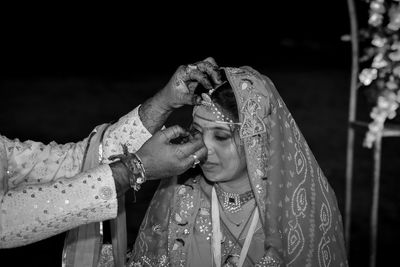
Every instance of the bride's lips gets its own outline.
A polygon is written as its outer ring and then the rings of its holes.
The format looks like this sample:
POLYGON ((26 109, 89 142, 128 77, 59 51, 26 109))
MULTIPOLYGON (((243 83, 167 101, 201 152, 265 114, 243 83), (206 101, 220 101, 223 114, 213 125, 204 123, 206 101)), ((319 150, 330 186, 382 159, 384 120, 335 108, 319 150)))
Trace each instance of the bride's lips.
POLYGON ((206 162, 200 166, 204 169, 211 169, 219 165, 216 163, 210 162, 206 162))

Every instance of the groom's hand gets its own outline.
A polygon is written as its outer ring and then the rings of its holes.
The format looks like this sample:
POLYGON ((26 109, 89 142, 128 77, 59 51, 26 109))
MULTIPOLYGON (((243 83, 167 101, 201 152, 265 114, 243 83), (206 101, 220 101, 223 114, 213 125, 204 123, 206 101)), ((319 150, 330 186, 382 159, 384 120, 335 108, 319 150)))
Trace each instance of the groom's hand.
POLYGON ((205 88, 210 90, 222 82, 219 68, 213 58, 209 57, 202 61, 193 64, 183 65, 178 68, 165 87, 156 95, 166 110, 170 110, 178 108, 184 105, 192 105, 199 104, 200 97, 195 95, 194 92, 199 82, 205 88))
POLYGON ((221 84, 221 77, 219 69, 213 58, 208 58, 197 63, 179 67, 164 88, 159 91, 152 97, 145 101, 141 106, 139 110, 139 115, 143 124, 150 133, 154 133, 161 129, 168 117, 174 109, 181 107, 184 105, 191 105, 200 104, 201 98, 193 93, 200 82, 206 89, 212 89, 217 85, 221 84))
POLYGON ((200 135, 189 138, 187 143, 183 144, 174 144, 170 141, 176 138, 189 135, 189 133, 180 126, 173 126, 157 132, 137 151, 137 155, 141 158, 146 172, 146 178, 150 180, 163 178, 181 174, 200 161, 205 160, 207 154, 207 150, 200 135))

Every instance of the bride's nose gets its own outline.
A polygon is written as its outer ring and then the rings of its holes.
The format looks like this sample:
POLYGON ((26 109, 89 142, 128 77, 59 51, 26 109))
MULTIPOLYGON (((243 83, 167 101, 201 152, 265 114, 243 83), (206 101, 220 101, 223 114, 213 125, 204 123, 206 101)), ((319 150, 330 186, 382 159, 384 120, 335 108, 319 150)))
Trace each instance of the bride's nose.
POLYGON ((208 155, 212 155, 214 153, 214 149, 213 144, 209 135, 208 137, 207 134, 204 134, 203 137, 203 141, 208 151, 207 153, 208 155))

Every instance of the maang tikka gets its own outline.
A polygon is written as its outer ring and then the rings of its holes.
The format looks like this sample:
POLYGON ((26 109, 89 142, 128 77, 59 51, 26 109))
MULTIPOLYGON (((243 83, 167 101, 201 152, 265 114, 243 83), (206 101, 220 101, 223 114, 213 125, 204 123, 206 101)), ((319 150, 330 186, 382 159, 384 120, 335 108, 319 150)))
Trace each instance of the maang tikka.
POLYGON ((232 118, 222 112, 212 100, 211 96, 215 91, 216 90, 227 82, 226 80, 219 85, 213 89, 211 89, 206 93, 201 93, 202 100, 201 101, 201 105, 207 107, 217 118, 218 119, 214 121, 217 123, 220 123, 232 125, 241 125, 241 123, 239 122, 234 122, 232 118))

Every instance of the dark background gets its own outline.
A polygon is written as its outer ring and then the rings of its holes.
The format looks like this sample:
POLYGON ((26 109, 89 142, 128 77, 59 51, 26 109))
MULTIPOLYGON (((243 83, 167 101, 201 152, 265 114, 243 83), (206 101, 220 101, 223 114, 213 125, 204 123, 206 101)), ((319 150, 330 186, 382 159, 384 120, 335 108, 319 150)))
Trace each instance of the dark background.
MULTIPOLYGON (((148 2, 149 7, 99 6, 86 7, 66 5, 62 7, 43 7, 42 12, 34 12, 28 8, 4 9, 4 13, 12 13, 3 20, 1 32, 0 73, 0 110, 1 134, 10 138, 31 139, 46 143, 54 140, 60 143, 80 141, 97 125, 118 119, 163 87, 179 65, 192 63, 212 55, 221 66, 250 65, 272 79, 297 122, 336 194, 340 209, 344 215, 346 146, 351 54, 350 43, 341 41, 341 36, 350 32, 346 1, 313 1, 268 1, 262 5, 249 2, 219 6, 205 2, 186 3, 164 6, 154 2, 148 2)), ((380 266, 397 259, 395 247, 399 236, 399 199, 398 188, 399 139, 386 139, 383 144, 383 157, 379 219, 378 262, 380 266)), ((369 218, 372 190, 372 151, 362 147, 363 131, 356 136, 356 160, 354 182, 350 266, 366 266, 369 259, 369 218)), ((63 238, 63 234, 24 247, 0 251, 1 266, 60 266, 63 238)), ((128 201, 128 208, 137 212, 129 215, 129 241, 133 242, 140 221, 157 183, 149 181, 137 196, 139 202, 128 201)), ((189 110, 184 108, 173 113, 167 124, 186 124, 190 116, 189 110)), ((360 91, 360 117, 368 119, 369 108, 360 91)), ((358 3, 360 24, 365 24, 368 15, 364 3, 358 3)))

